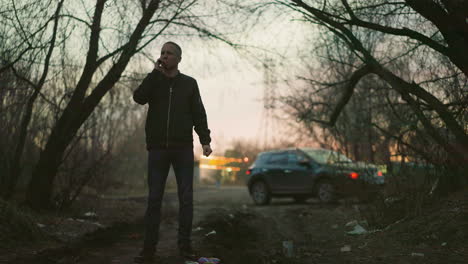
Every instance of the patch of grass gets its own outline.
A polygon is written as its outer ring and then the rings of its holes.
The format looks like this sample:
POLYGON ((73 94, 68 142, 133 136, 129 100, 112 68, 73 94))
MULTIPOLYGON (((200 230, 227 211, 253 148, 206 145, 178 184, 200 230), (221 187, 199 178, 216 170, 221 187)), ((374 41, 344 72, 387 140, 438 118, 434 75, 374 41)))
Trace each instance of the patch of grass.
POLYGON ((0 247, 5 248, 9 248, 37 241, 44 237, 44 234, 34 221, 34 218, 32 214, 14 204, 0 199, 0 247))

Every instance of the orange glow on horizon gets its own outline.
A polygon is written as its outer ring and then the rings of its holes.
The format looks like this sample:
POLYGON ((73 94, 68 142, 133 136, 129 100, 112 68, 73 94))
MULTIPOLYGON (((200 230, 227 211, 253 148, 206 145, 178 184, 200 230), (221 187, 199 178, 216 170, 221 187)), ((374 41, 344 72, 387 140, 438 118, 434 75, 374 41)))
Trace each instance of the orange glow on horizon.
POLYGON ((238 167, 225 166, 215 165, 204 164, 200 164, 199 167, 199 168, 204 169, 219 170, 236 171, 240 171, 240 168, 238 167))
POLYGON ((215 165, 223 166, 224 165, 228 163, 232 163, 233 162, 238 163, 242 163, 243 161, 243 159, 239 158, 231 158, 220 156, 214 156, 206 157, 202 155, 201 157, 200 155, 200 164, 215 165))

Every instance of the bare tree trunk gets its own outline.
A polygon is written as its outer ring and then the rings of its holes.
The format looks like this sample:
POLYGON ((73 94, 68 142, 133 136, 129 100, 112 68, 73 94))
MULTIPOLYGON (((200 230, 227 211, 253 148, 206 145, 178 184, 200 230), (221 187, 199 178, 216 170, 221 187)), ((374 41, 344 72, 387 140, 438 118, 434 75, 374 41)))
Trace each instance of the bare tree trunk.
POLYGON ((53 189, 53 182, 59 166, 61 162, 61 158, 66 148, 66 144, 61 136, 55 136, 49 140, 45 148, 41 153, 40 158, 29 183, 27 195, 26 199, 29 206, 38 209, 50 209, 53 204, 50 203, 53 189))
POLYGON ((4 195, 4 199, 10 199, 14 193, 16 188, 17 182, 21 174, 21 161, 26 140, 27 136, 28 127, 31 119, 34 103, 37 97, 38 93, 35 91, 33 95, 29 98, 25 113, 21 123, 19 139, 17 144, 15 150, 9 175, 7 179, 7 189, 4 195))

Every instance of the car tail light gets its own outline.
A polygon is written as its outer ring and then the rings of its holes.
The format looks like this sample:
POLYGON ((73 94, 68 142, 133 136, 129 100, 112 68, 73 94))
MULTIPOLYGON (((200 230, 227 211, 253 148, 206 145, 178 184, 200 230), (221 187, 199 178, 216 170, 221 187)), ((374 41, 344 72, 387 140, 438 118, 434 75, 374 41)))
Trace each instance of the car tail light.
POLYGON ((377 174, 379 176, 383 176, 383 175, 382 171, 378 171, 377 174))
POLYGON ((252 171, 253 170, 249 169, 246 171, 246 175, 250 175, 252 171))
POLYGON ((350 178, 353 179, 358 179, 359 175, 359 174, 355 172, 351 172, 349 175, 350 178))

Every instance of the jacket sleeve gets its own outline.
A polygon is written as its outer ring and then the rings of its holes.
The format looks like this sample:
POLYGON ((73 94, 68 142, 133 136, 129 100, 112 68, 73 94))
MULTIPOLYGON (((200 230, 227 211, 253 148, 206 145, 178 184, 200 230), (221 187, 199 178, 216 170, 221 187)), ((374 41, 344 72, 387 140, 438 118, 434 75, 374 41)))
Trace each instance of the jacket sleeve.
POLYGON ((158 71, 154 70, 146 76, 142 82, 134 92, 133 94, 133 98, 136 103, 143 105, 149 102, 151 95, 152 86, 155 86, 156 84, 155 82, 158 76, 158 71))
POLYGON ((207 145, 211 143, 210 131, 208 128, 206 112, 201 98, 198 86, 196 81, 194 79, 194 92, 192 98, 192 114, 193 118, 194 128, 199 137, 200 143, 203 145, 207 145))

